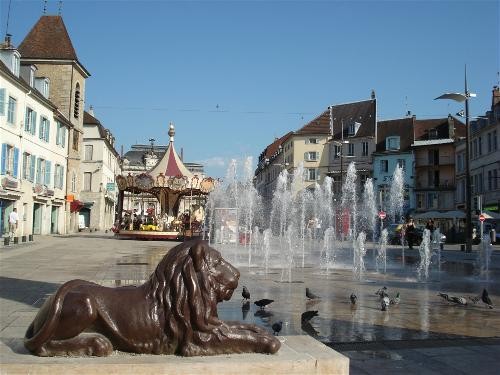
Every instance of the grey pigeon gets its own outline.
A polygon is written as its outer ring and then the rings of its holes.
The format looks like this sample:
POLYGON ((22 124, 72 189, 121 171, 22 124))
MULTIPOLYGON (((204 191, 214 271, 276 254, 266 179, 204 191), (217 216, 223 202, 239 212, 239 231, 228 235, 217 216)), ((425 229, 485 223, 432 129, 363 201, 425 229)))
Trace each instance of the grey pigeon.
POLYGON ((350 300, 352 305, 355 305, 357 300, 357 297, 353 292, 350 296, 350 300))
POLYGON ((280 322, 277 322, 272 325, 273 333, 273 334, 278 335, 279 333, 282 329, 283 322, 282 321, 278 321, 280 322))
POLYGON ((262 300, 255 301, 254 304, 258 306, 262 309, 269 304, 275 301, 271 299, 260 299, 262 300))
POLYGON ((488 293, 486 289, 483 289, 483 292, 481 298, 482 302, 486 304, 490 309, 493 309, 493 305, 488 293))
POLYGON ((242 296, 244 300, 249 300, 250 298, 250 293, 246 287, 247 286, 243 286, 242 296))
POLYGON ((466 306, 467 305, 467 301, 466 298, 458 296, 451 296, 447 294, 439 292, 438 295, 447 301, 450 302, 460 305, 466 306))
POLYGON ((400 294, 398 291, 395 297, 390 299, 390 304, 393 305, 399 305, 400 301, 400 294))
POLYGON ((318 311, 316 310, 310 310, 301 314, 301 321, 302 323, 309 322, 313 317, 318 316, 318 311))
POLYGON ((306 289, 306 297, 309 299, 320 299, 320 297, 316 295, 312 292, 310 290, 307 286, 306 289))
POLYGON ((379 296, 380 299, 383 299, 385 297, 389 297, 388 293, 387 292, 387 287, 383 286, 385 287, 380 288, 375 294, 379 296))

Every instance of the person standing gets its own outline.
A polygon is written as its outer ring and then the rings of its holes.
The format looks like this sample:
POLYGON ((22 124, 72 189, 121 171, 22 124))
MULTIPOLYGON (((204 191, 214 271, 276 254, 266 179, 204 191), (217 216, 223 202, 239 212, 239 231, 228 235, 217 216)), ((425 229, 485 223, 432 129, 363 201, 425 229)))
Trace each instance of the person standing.
POLYGON ((17 208, 13 208, 13 210, 9 215, 9 236, 12 240, 14 238, 17 230, 19 218, 18 219, 17 208))
POLYGON ((409 220, 406 226, 406 233, 409 249, 413 249, 413 245, 415 238, 415 226, 413 218, 409 218, 409 220))

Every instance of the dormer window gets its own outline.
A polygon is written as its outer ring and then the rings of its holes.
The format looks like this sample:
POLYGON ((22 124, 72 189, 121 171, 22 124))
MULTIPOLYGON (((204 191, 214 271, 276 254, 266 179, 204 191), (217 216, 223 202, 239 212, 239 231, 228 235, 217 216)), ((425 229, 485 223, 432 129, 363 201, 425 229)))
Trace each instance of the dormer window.
POLYGON ((306 144, 319 144, 319 139, 317 138, 310 138, 306 139, 306 144))
POLYGON ((349 123, 348 131, 348 135, 351 136, 355 136, 361 125, 362 124, 358 122, 354 122, 350 124, 349 123))
POLYGON ((17 77, 19 77, 20 69, 20 57, 19 52, 18 54, 17 51, 13 53, 12 58, 12 70, 13 74, 17 77))
POLYGON ((398 136, 395 136, 391 137, 387 137, 386 140, 386 150, 399 150, 400 148, 400 137, 398 136))
POLYGON ((34 66, 30 66, 29 73, 29 84, 31 87, 35 87, 35 72, 36 68, 34 66))
POLYGON ((430 129, 428 135, 430 140, 431 139, 436 139, 438 138, 438 134, 437 129, 430 129))
POLYGON ((48 78, 44 77, 40 78, 35 78, 35 87, 44 97, 48 99, 49 98, 49 94, 50 82, 48 78))

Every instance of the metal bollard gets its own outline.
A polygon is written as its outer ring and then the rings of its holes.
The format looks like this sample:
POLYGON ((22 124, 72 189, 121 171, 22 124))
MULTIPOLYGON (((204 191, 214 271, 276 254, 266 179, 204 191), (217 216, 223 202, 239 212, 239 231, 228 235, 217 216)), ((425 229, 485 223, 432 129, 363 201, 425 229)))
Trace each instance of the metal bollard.
POLYGON ((491 229, 489 235, 490 233, 490 240, 492 244, 495 243, 496 243, 496 231, 495 229, 491 229))
POLYGON ((9 245, 10 241, 10 237, 4 237, 4 245, 7 246, 9 245))

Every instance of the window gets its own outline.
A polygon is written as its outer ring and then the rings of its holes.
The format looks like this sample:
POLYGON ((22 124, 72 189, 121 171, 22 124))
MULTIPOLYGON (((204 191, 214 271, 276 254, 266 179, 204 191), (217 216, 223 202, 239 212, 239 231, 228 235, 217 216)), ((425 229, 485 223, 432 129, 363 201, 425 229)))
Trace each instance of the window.
POLYGON ((478 138, 478 155, 481 156, 482 154, 482 138, 480 135, 478 138))
POLYGON ((492 190, 493 188, 493 184, 492 179, 493 175, 492 171, 488 171, 488 190, 492 190))
POLYGON ((388 171, 388 160, 380 160, 380 172, 383 173, 385 172, 386 174, 388 171))
POLYGON ((45 159, 39 158, 37 159, 36 168, 36 177, 35 182, 38 184, 43 184, 45 183, 46 173, 46 163, 45 159))
POLYGON ((318 179, 319 179, 319 174, 318 174, 316 169, 314 168, 308 168, 307 171, 307 180, 310 181, 314 181, 318 179))
POLYGON ((80 85, 81 84, 77 83, 75 88, 74 101, 74 118, 78 119, 79 118, 80 106, 80 85))
POLYGON ((11 124, 14 124, 16 119, 16 106, 17 102, 14 98, 9 96, 8 102, 7 115, 7 122, 11 124))
POLYGON ((336 159, 340 158, 341 154, 341 146, 338 145, 334 145, 334 159, 336 159))
POLYGON ((492 137, 493 145, 493 151, 496 151, 497 149, 497 131, 495 130, 494 129, 492 137))
POLYGON ((436 192, 435 194, 432 192, 427 194, 427 208, 437 208, 438 201, 436 192))
POLYGON ((71 190, 72 192, 76 192, 77 190, 77 178, 75 173, 73 170, 72 174, 71 183, 71 190))
POLYGON ((418 208, 425 208, 424 205, 424 194, 419 193, 416 195, 417 207, 418 208))
POLYGON ((439 149, 431 149, 433 150, 428 150, 428 163, 431 165, 439 165, 439 149))
POLYGON ((40 139, 46 141, 44 142, 49 142, 50 122, 48 119, 42 116, 41 117, 40 122, 39 133, 39 137, 40 139))
POLYGON ((362 142, 362 156, 368 156, 368 142, 362 142))
POLYGON ((304 155, 305 160, 308 161, 317 161, 319 158, 319 152, 313 151, 309 152, 306 152, 304 155))
POLYGON ((488 153, 492 151, 492 134, 491 132, 487 134, 487 147, 488 153))
POLYGON ((24 130, 29 133, 33 135, 35 134, 36 130, 36 122, 37 114, 35 111, 28 107, 26 107, 25 119, 25 123, 24 130))
POLYGON ((86 191, 91 191, 92 185, 92 173, 90 172, 85 172, 84 175, 84 183, 83 190, 86 191))
POLYGON ((63 188, 64 182, 64 167, 58 164, 55 164, 54 181, 54 187, 61 189, 63 188))
POLYGON ((66 129, 64 125, 63 125, 58 121, 57 120, 56 133, 56 144, 59 145, 64 148, 66 143, 66 129))
POLYGON ((463 172, 464 170, 464 155, 465 154, 461 153, 457 155, 457 172, 463 172))
POLYGON ((78 151, 79 149, 79 135, 78 131, 74 130, 73 131, 73 146, 72 144, 73 150, 78 151))
POLYGON ((19 77, 20 65, 20 58, 17 54, 13 54, 12 57, 12 70, 13 74, 17 77, 19 77))
POLYGON ((498 189, 498 178, 499 178, 498 176, 497 169, 494 169, 493 172, 493 189, 498 189))
POLYGON ((23 156, 23 165, 22 178, 27 180, 34 183, 35 175, 36 158, 35 156, 28 153, 24 153, 23 156))
POLYGON ((405 159, 398 159, 397 161, 397 165, 404 170, 405 170, 405 159))
POLYGON ((2 145, 2 149, 0 170, 0 174, 4 175, 8 174, 15 178, 19 177, 18 176, 18 165, 19 149, 11 145, 4 143, 2 145))
POLYGON ((386 150, 399 150, 400 148, 400 138, 399 136, 396 136, 392 137, 387 137, 386 140, 386 150))
POLYGON ((348 135, 350 136, 354 136, 356 132, 355 125, 355 123, 351 123, 353 124, 349 124, 348 129, 348 135))
POLYGON ((478 150, 477 145, 477 138, 473 140, 473 156, 474 158, 477 157, 478 154, 477 153, 478 150))
POLYGON ((310 138, 306 139, 306 144, 319 144, 319 139, 317 138, 310 138))
POLYGON ((93 159, 93 145, 85 145, 85 151, 84 160, 88 161, 93 159))
POLYGON ((354 146, 356 146, 352 143, 349 143, 348 146, 348 156, 354 156, 354 146))
POLYGON ((429 139, 436 139, 438 138, 438 134, 437 129, 429 129, 429 131, 428 135, 429 139))

